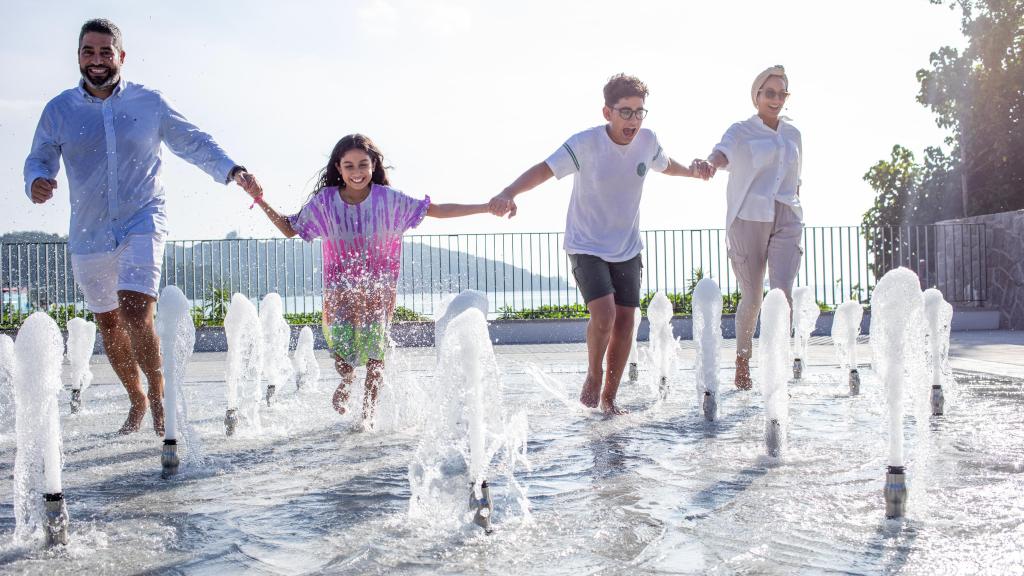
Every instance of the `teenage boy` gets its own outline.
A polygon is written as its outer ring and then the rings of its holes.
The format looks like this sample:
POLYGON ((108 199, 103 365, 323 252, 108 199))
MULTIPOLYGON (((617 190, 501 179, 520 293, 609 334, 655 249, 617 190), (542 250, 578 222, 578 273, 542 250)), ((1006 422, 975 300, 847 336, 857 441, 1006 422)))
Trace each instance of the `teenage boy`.
POLYGON ((644 106, 649 89, 636 77, 619 74, 612 77, 604 87, 603 117, 608 123, 574 134, 546 160, 531 167, 500 193, 490 200, 489 209, 494 215, 516 215, 515 197, 554 177, 560 179, 572 173, 574 182, 566 220, 564 248, 572 264, 573 274, 591 315, 587 330, 588 370, 580 398, 583 405, 614 414, 625 413, 615 403, 618 386, 630 351, 635 310, 640 304, 642 242, 639 233, 639 208, 645 176, 652 170, 674 176, 709 178, 713 172, 707 161, 696 159, 686 168, 665 154, 654 132, 640 127, 647 112, 644 106), (603 365, 607 355, 607 370, 603 365))
POLYGON ((126 389, 132 407, 119 433, 137 432, 149 406, 156 434, 163 434, 163 380, 160 351, 154 321, 166 231, 164 191, 160 180, 162 143, 180 157, 202 169, 218 182, 246 184, 251 177, 219 147, 213 138, 198 129, 172 108, 160 93, 124 79, 120 71, 125 59, 121 30, 109 20, 97 19, 86 22, 79 32, 78 60, 81 76, 78 87, 66 90, 50 101, 43 110, 24 169, 27 196, 38 205, 53 199, 61 157, 68 173, 71 214, 69 241, 73 273, 97 322, 112 367, 126 389), (148 398, 142 389, 140 369, 148 383, 148 398))

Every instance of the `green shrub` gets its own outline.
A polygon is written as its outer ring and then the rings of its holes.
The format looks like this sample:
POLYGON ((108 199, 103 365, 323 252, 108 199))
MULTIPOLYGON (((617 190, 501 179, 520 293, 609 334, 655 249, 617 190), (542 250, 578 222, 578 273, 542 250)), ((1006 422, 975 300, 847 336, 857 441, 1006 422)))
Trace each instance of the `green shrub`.
POLYGON ((536 308, 516 310, 511 306, 505 306, 498 308, 501 314, 500 318, 505 320, 512 319, 554 319, 589 318, 589 313, 586 307, 582 304, 566 304, 564 305, 543 305, 536 308))

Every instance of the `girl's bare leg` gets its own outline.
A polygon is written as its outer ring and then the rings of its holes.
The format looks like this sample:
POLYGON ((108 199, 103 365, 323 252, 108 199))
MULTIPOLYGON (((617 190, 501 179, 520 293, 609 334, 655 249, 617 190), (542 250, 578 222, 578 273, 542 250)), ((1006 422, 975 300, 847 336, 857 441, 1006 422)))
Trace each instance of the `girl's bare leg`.
POLYGON ((363 406, 363 420, 372 420, 377 403, 379 388, 383 378, 383 372, 384 364, 382 360, 377 360, 371 359, 367 361, 365 388, 365 392, 363 406))
POLYGON ((347 403, 349 399, 349 388, 352 384, 354 379, 354 368, 350 365, 342 360, 339 356, 335 355, 335 368, 341 377, 341 381, 333 394, 332 403, 335 410, 340 414, 345 414, 347 410, 347 403))

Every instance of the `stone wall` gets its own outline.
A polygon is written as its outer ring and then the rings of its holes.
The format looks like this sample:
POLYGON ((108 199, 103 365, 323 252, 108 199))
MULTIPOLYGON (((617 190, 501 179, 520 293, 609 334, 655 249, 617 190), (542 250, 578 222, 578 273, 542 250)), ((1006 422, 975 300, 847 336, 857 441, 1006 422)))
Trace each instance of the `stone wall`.
POLYGON ((970 243, 971 249, 964 250, 961 243, 959 250, 941 250, 938 255, 939 277, 938 287, 944 294, 965 291, 975 291, 983 288, 986 294, 983 305, 1000 309, 1000 329, 1024 329, 1024 210, 945 221, 937 224, 985 224, 984 243, 970 243), (982 261, 986 264, 985 287, 965 285, 962 270, 968 270, 982 261), (983 249, 984 260, 980 258, 983 249))

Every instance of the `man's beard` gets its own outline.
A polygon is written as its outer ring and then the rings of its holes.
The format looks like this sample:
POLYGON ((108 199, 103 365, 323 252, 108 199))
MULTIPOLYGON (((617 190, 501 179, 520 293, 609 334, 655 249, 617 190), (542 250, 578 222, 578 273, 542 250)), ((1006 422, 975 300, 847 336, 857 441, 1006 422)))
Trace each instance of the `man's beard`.
POLYGON ((107 71, 103 77, 95 80, 90 77, 85 67, 80 69, 81 75, 86 84, 91 88, 95 90, 103 90, 116 85, 119 81, 119 73, 108 67, 105 67, 107 71))

